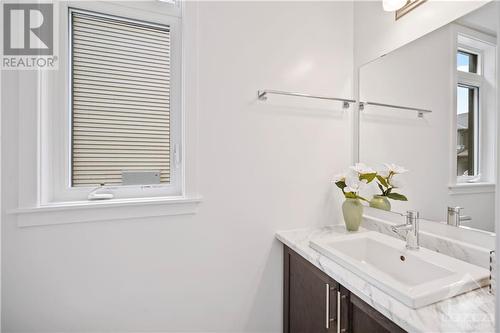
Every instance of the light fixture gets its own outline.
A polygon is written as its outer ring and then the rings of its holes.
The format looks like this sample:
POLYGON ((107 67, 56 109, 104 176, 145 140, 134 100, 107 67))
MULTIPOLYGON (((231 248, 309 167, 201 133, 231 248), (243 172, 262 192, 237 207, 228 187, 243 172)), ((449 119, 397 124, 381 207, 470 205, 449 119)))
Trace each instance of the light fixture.
POLYGON ((383 0, 383 7, 384 11, 389 11, 389 12, 398 10, 399 9, 403 7, 409 1, 405 0, 383 0))

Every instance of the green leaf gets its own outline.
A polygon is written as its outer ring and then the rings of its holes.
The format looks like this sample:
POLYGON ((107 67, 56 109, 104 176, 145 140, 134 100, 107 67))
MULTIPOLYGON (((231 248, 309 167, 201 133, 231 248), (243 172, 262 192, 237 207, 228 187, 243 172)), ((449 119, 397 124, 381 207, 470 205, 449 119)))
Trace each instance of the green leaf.
POLYGON ((357 198, 364 201, 369 203, 369 200, 365 199, 365 198, 358 195, 357 198))
POLYGON ((345 181, 339 181, 334 184, 342 190, 346 187, 346 185, 345 181))
POLYGON ((386 188, 390 187, 389 186, 385 178, 379 175, 376 176, 376 177, 380 183, 382 185, 386 188))
POLYGON ((391 193, 387 195, 390 199, 401 201, 408 201, 407 197, 401 194, 397 193, 391 193))
POLYGON ((357 198, 357 195, 355 193, 351 192, 347 192, 346 194, 345 192, 345 196, 346 198, 355 199, 357 198))
POLYGON ((382 186, 383 185, 377 184, 382 193, 382 195, 385 195, 385 193, 386 195, 385 190, 382 186))
POLYGON ((386 195, 390 194, 392 192, 393 188, 391 187, 390 187, 386 190, 385 194, 386 192, 386 195))
POLYGON ((374 180, 377 174, 375 173, 368 173, 364 174, 361 174, 359 177, 360 180, 367 180, 367 183, 369 183, 374 180))

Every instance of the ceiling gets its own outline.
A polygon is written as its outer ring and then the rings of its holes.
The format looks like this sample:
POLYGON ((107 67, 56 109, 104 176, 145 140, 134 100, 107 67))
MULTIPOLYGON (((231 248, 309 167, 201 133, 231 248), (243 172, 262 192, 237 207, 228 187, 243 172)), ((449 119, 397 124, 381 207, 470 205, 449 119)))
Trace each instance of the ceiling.
POLYGON ((489 3, 469 14, 461 18, 457 21, 462 24, 470 27, 493 35, 497 35, 499 21, 498 10, 495 6, 499 6, 495 0, 489 3))

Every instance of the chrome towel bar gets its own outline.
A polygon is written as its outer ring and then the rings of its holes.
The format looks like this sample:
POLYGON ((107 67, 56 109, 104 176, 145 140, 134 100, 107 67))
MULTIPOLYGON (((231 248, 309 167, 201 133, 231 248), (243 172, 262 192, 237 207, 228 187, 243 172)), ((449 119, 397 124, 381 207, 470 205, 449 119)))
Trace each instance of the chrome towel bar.
MULTIPOLYGON (((267 100, 267 95, 272 94, 299 97, 318 99, 326 100, 339 101, 343 103, 342 107, 346 109, 350 107, 350 103, 356 103, 356 100, 350 99, 333 97, 307 94, 294 92, 290 92, 275 90, 264 89, 262 90, 258 90, 257 93, 258 100, 264 101, 267 100)), ((363 102, 359 102, 359 110, 363 111, 366 105, 370 105, 382 107, 393 108, 403 110, 413 111, 417 112, 418 118, 423 118, 425 113, 432 113, 432 110, 411 107, 396 105, 374 102, 365 101, 363 102)))
POLYGON ((293 92, 280 91, 276 90, 270 90, 267 89, 263 90, 258 90, 257 92, 257 96, 259 100, 263 101, 267 100, 267 95, 270 94, 284 95, 291 96, 308 98, 321 99, 326 100, 339 101, 343 102, 343 108, 349 108, 350 104, 350 103, 354 103, 357 101, 350 99, 340 98, 324 96, 313 95, 293 92))
POLYGON ((411 107, 395 105, 388 104, 375 102, 360 102, 359 105, 359 111, 363 111, 365 106, 368 105, 378 106, 383 107, 401 109, 401 110, 416 111, 419 118, 423 118, 424 114, 427 113, 432 113, 432 111, 430 110, 411 107))

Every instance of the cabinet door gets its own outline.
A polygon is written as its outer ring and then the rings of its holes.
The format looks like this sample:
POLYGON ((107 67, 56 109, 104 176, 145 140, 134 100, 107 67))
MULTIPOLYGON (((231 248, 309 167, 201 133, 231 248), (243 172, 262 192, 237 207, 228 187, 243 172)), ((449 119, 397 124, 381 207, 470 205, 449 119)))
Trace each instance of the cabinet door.
MULTIPOLYGON (((368 332, 373 333, 401 333, 405 332, 404 330, 363 301, 352 293, 351 292, 347 302, 348 304, 349 319, 348 321, 349 325, 344 327, 341 319, 341 328, 348 328, 344 331, 341 330, 342 333, 346 332, 353 333, 364 333, 368 332)), ((344 306, 343 302, 340 303, 344 306)))
POLYGON ((290 249, 285 246, 284 275, 284 332, 289 333, 330 333, 337 332, 337 301, 339 286, 336 282, 320 270, 290 249))

